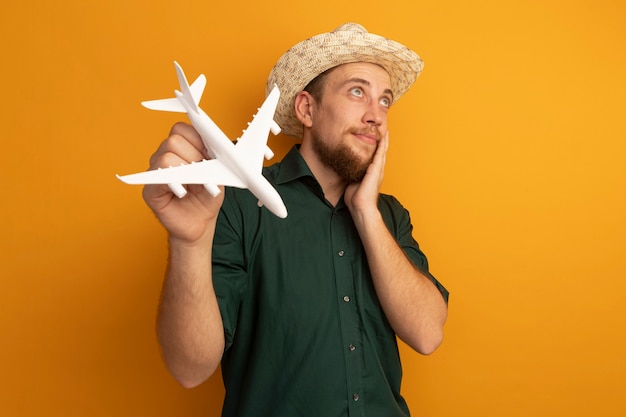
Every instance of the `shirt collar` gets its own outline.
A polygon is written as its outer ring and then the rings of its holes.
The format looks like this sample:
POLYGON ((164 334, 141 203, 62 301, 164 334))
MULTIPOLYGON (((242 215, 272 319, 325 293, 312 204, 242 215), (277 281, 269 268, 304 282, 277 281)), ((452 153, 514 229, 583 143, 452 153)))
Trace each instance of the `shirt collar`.
POLYGON ((309 177, 315 180, 315 178, 299 151, 300 145, 296 144, 291 149, 283 158, 280 164, 280 169, 277 176, 276 181, 277 184, 283 184, 302 177, 309 177))
MULTIPOLYGON (((324 201, 326 201, 322 188, 299 151, 301 145, 296 143, 284 157, 281 162, 279 172, 277 173, 276 182, 277 185, 284 184, 298 179, 304 182, 318 197, 324 201)), ((345 207, 343 195, 335 208, 338 210, 345 207)))

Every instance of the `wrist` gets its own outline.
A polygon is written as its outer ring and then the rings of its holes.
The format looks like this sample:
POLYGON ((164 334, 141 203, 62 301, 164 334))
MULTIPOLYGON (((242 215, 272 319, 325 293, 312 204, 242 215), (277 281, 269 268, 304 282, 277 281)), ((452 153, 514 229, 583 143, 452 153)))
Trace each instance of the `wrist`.
POLYGON ((357 229, 362 230, 367 227, 374 227, 377 225, 385 225, 381 214, 377 206, 370 207, 357 209, 352 207, 351 212, 352 217, 357 229))
POLYGON ((181 236, 171 233, 168 234, 168 242, 171 250, 173 249, 190 250, 207 248, 211 248, 215 229, 215 223, 211 223, 201 232, 191 235, 181 236))

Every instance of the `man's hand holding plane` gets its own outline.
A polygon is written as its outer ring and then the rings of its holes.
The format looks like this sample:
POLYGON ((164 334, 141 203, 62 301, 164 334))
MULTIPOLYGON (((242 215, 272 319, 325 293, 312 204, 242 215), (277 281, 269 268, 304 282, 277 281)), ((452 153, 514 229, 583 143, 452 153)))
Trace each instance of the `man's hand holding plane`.
POLYGON ((274 155, 267 145, 267 139, 270 129, 275 135, 281 131, 273 119, 280 93, 277 87, 272 90, 248 127, 236 143, 232 142, 198 105, 206 84, 205 75, 200 75, 192 85, 188 84, 181 67, 175 62, 176 70, 181 90, 175 92, 176 97, 149 101, 142 103, 148 109, 187 113, 192 125, 181 123, 175 125, 167 138, 151 158, 149 171, 118 177, 121 181, 131 184, 146 184, 143 194, 146 201, 169 232, 171 239, 180 239, 185 242, 194 242, 213 230, 207 230, 207 225, 213 224, 223 201, 223 186, 228 186, 248 189, 259 199, 259 206, 264 206, 277 216, 284 219, 287 215, 287 210, 279 194, 262 174, 263 158, 269 159, 274 155))
MULTIPOLYGON (((177 239, 187 242, 194 242, 201 238, 209 225, 215 221, 224 198, 223 192, 214 197, 207 192, 202 185, 192 184, 186 186, 187 193, 185 198, 178 198, 166 184, 147 184, 143 190, 143 197, 147 204, 154 212, 170 234, 170 239, 177 239)), ((150 171, 210 159, 200 136, 193 126, 181 122, 173 126, 169 136, 160 146, 150 159, 150 171)))

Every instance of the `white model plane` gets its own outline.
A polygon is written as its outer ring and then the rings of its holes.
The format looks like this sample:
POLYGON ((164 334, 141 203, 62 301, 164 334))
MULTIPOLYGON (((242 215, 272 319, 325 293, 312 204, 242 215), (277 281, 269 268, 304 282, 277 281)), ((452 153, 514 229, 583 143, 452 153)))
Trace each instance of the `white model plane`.
POLYGON ((174 62, 181 90, 175 90, 176 97, 172 98, 148 101, 142 103, 146 108, 156 110, 187 113, 192 124, 200 135, 209 154, 212 159, 179 166, 154 170, 122 176, 116 175, 120 180, 128 184, 168 184, 173 193, 181 199, 188 192, 182 184, 202 184, 211 195, 216 196, 220 193, 219 185, 248 189, 258 198, 259 206, 263 205, 278 217, 283 218, 287 217, 287 210, 279 194, 262 174, 263 158, 270 159, 274 156, 266 141, 270 130, 275 134, 280 133, 280 128, 273 118, 280 94, 276 85, 235 145, 198 105, 206 84, 206 78, 202 73, 190 87, 179 64, 174 62))

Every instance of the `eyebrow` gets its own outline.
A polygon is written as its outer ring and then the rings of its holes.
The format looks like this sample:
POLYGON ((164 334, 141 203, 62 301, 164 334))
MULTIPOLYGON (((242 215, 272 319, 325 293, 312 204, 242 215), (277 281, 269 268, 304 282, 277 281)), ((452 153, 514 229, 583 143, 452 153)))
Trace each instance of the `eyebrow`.
MULTIPOLYGON (((367 80, 360 78, 356 77, 345 80, 342 84, 342 85, 346 85, 352 83, 356 83, 368 86, 369 88, 372 84, 367 80)), ((392 99, 392 103, 394 98, 393 91, 390 89, 386 89, 385 88, 384 93, 390 95, 392 99)))

